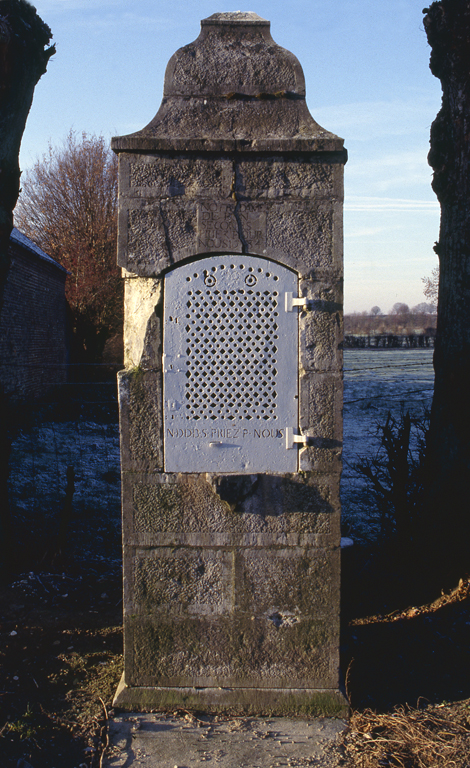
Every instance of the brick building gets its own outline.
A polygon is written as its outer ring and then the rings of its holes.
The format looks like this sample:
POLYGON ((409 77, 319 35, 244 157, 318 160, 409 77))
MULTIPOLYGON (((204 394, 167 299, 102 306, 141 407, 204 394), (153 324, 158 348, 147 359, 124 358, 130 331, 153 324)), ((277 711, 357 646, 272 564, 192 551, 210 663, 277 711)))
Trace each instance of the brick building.
POLYGON ((47 393, 51 385, 66 382, 66 314, 65 281, 68 272, 14 227, 10 239, 11 266, 5 290, 3 308, 0 320, 0 382, 5 392, 19 399, 39 397, 47 393))

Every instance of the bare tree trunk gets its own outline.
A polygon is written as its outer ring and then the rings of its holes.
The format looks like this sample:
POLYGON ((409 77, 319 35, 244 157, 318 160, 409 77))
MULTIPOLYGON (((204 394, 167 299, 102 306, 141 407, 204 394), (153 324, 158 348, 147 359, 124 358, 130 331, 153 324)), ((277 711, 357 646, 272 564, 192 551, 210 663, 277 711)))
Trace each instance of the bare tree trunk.
MULTIPOLYGON (((9 240, 13 223, 13 210, 16 204, 20 187, 19 150, 27 118, 32 102, 35 85, 46 70, 49 58, 55 51, 54 46, 47 48, 52 35, 50 29, 37 14, 35 8, 24 0, 0 0, 0 316, 2 311, 4 291, 10 265, 9 240)), ((0 568, 8 567, 8 561, 13 555, 12 539, 7 492, 9 436, 6 421, 7 405, 5 396, 0 386, 0 568)))
POLYGON ((35 85, 46 70, 50 56, 56 51, 54 46, 46 48, 52 36, 51 30, 37 14, 35 9, 25 0, 0 0, 0 312, 2 303, 4 284, 9 267, 8 247, 12 224, 12 215, 19 193, 20 173, 18 159, 21 141, 27 118, 32 102, 35 85))
POLYGON ((435 542, 439 543, 441 557, 454 565, 454 575, 470 572, 470 492, 470 239, 470 3, 466 0, 442 0, 425 9, 424 24, 431 49, 430 69, 442 81, 442 107, 431 128, 431 147, 428 160, 434 171, 432 185, 441 205, 440 237, 435 247, 440 263, 437 335, 434 359, 435 387, 431 416, 429 451, 429 523, 435 542))

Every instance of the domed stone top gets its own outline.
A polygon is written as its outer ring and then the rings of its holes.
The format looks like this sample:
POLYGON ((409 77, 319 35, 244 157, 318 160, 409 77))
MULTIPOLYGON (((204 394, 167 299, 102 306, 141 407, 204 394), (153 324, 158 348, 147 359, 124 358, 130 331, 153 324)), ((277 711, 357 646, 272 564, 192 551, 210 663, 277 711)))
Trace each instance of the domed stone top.
POLYGON ((255 13, 217 13, 201 21, 201 32, 196 41, 177 51, 170 60, 165 77, 164 98, 172 95, 209 97, 226 95, 263 96, 281 94, 305 95, 305 82, 300 64, 295 56, 275 43, 270 35, 270 22, 263 19, 255 13))
POLYGON ((238 11, 232 12, 215 13, 206 19, 201 20, 201 27, 213 24, 231 24, 234 22, 238 22, 246 24, 270 26, 270 22, 268 20, 264 19, 254 12, 247 12, 238 11))
POLYGON ((302 151, 306 140, 310 150, 335 151, 342 149, 342 140, 322 128, 313 120, 306 105, 304 75, 298 59, 291 53, 274 42, 270 33, 270 23, 254 13, 237 12, 217 13, 202 21, 200 35, 194 42, 181 48, 171 57, 166 70, 162 105, 154 119, 142 130, 129 136, 112 139, 115 151, 161 149, 198 148, 202 141, 206 149, 222 148, 220 142, 226 142, 226 149, 234 148, 233 142, 242 143, 244 150, 259 149, 268 139, 271 148, 302 151))

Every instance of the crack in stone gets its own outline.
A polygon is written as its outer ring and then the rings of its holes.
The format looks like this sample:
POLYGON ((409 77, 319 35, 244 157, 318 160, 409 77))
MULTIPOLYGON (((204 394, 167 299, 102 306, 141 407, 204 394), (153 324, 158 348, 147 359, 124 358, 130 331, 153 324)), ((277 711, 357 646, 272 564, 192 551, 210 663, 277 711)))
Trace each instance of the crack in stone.
POLYGON ((236 204, 234 210, 234 215, 237 223, 238 235, 242 248, 242 254, 247 254, 249 251, 249 245, 244 235, 243 229, 243 225, 240 214, 240 208, 241 202, 238 195, 239 183, 239 175, 237 163, 234 160, 233 165, 233 174, 231 188, 231 195, 236 204))
POLYGON ((166 223, 162 206, 161 201, 159 207, 159 208, 163 229, 169 260, 171 264, 174 264, 174 260, 173 256, 170 236, 167 224, 166 223))

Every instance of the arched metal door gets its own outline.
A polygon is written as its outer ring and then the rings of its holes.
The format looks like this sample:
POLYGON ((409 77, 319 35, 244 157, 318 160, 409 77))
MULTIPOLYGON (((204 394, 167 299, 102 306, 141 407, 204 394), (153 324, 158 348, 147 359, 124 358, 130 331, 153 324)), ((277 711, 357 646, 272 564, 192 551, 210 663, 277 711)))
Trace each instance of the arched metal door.
POLYGON ((236 255, 214 256, 176 268, 166 275, 164 286, 164 442, 165 472, 210 472, 225 473, 292 472, 297 470, 297 450, 286 449, 286 430, 298 425, 298 317, 296 312, 286 311, 285 294, 297 294, 297 275, 290 270, 266 259, 236 255))

